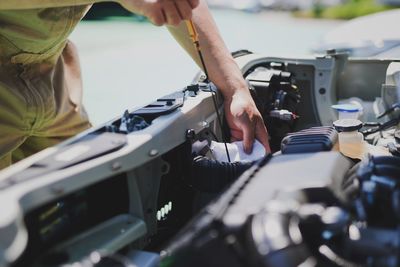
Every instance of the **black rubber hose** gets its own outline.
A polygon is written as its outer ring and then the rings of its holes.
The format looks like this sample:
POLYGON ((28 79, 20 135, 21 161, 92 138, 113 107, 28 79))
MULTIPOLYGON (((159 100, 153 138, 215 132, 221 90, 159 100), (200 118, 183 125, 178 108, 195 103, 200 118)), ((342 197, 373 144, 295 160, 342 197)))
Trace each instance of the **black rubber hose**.
POLYGON ((226 186, 230 184, 239 177, 239 176, 253 165, 253 162, 233 162, 229 163, 212 160, 202 156, 198 156, 193 159, 190 178, 191 179, 190 184, 197 190, 207 193, 217 193, 222 191, 226 186))

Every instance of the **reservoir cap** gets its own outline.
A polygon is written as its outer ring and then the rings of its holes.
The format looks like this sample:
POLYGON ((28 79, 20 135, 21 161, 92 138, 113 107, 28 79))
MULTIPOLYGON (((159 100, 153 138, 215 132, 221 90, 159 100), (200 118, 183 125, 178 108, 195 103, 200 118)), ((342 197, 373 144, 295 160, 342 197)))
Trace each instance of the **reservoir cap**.
POLYGON ((332 105, 331 107, 339 112, 350 112, 348 113, 359 112, 360 110, 361 109, 357 106, 352 104, 338 104, 336 105, 332 105))
POLYGON ((341 119, 334 122, 333 121, 333 125, 338 132, 348 132, 357 131, 362 128, 363 125, 361 121, 356 119, 341 119))

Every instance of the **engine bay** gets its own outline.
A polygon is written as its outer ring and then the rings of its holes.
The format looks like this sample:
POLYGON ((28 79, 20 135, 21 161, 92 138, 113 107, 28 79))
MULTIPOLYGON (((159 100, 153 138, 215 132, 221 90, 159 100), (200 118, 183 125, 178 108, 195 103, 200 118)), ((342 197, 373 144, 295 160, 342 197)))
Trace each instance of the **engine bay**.
POLYGON ((400 238, 397 221, 400 217, 400 135, 399 129, 400 90, 397 78, 400 73, 399 63, 392 60, 348 59, 347 55, 333 52, 322 57, 297 59, 267 57, 240 50, 234 54, 246 80, 254 100, 263 117, 270 136, 271 154, 256 162, 221 162, 212 157, 210 143, 230 140, 226 124, 220 116, 223 112, 222 101, 217 88, 199 73, 191 85, 139 109, 125 111, 122 116, 91 129, 67 141, 20 162, 0 173, 0 231, 0 267, 93 266, 234 266, 400 266, 400 238), (351 119, 340 116, 357 116, 351 119))

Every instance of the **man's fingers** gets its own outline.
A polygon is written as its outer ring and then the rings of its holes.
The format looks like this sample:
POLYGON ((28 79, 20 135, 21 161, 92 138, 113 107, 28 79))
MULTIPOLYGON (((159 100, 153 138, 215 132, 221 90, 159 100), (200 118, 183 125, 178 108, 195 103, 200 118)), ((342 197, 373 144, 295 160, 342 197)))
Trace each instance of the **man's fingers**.
POLYGON ((155 25, 157 26, 161 26, 165 24, 166 22, 166 17, 162 9, 155 9, 152 14, 152 15, 148 17, 151 22, 155 25))
POLYGON ((171 1, 169 1, 164 3, 163 9, 166 17, 167 23, 168 24, 175 26, 178 26, 182 19, 180 15, 176 5, 175 2, 171 1))
POLYGON ((186 1, 177 1, 179 2, 175 2, 176 7, 181 19, 184 20, 190 20, 192 17, 192 8, 188 2, 186 1))
POLYGON ((261 120, 257 122, 255 135, 257 140, 263 145, 266 151, 266 153, 271 153, 271 151, 268 139, 268 133, 266 128, 262 120, 261 120))
POLYGON ((187 2, 191 7, 193 9, 197 7, 199 5, 200 1, 198 0, 187 0, 187 2))
POLYGON ((152 23, 158 26, 162 25, 167 24, 174 26, 178 26, 183 20, 188 20, 192 18, 193 10, 195 8, 199 5, 199 0, 148 0, 144 1, 128 0, 120 0, 121 5, 126 9, 132 12, 146 16, 152 23))
POLYGON ((239 129, 230 129, 231 141, 232 142, 243 140, 243 131, 239 129))
POLYGON ((254 141, 255 137, 255 128, 254 130, 255 125, 251 123, 249 123, 248 126, 243 128, 243 146, 245 153, 250 154, 252 151, 254 141))

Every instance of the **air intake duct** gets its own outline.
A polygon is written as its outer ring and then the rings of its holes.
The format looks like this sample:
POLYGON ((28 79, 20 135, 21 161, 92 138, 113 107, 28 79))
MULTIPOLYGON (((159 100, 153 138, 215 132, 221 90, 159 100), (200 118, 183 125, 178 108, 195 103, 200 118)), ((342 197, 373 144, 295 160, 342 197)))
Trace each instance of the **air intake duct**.
POLYGON ((230 163, 213 160, 207 158, 202 156, 196 156, 193 160, 190 177, 191 181, 189 182, 195 189, 205 193, 217 193, 222 191, 226 186, 230 184, 239 177, 239 176, 253 165, 253 162, 234 162, 230 163))

